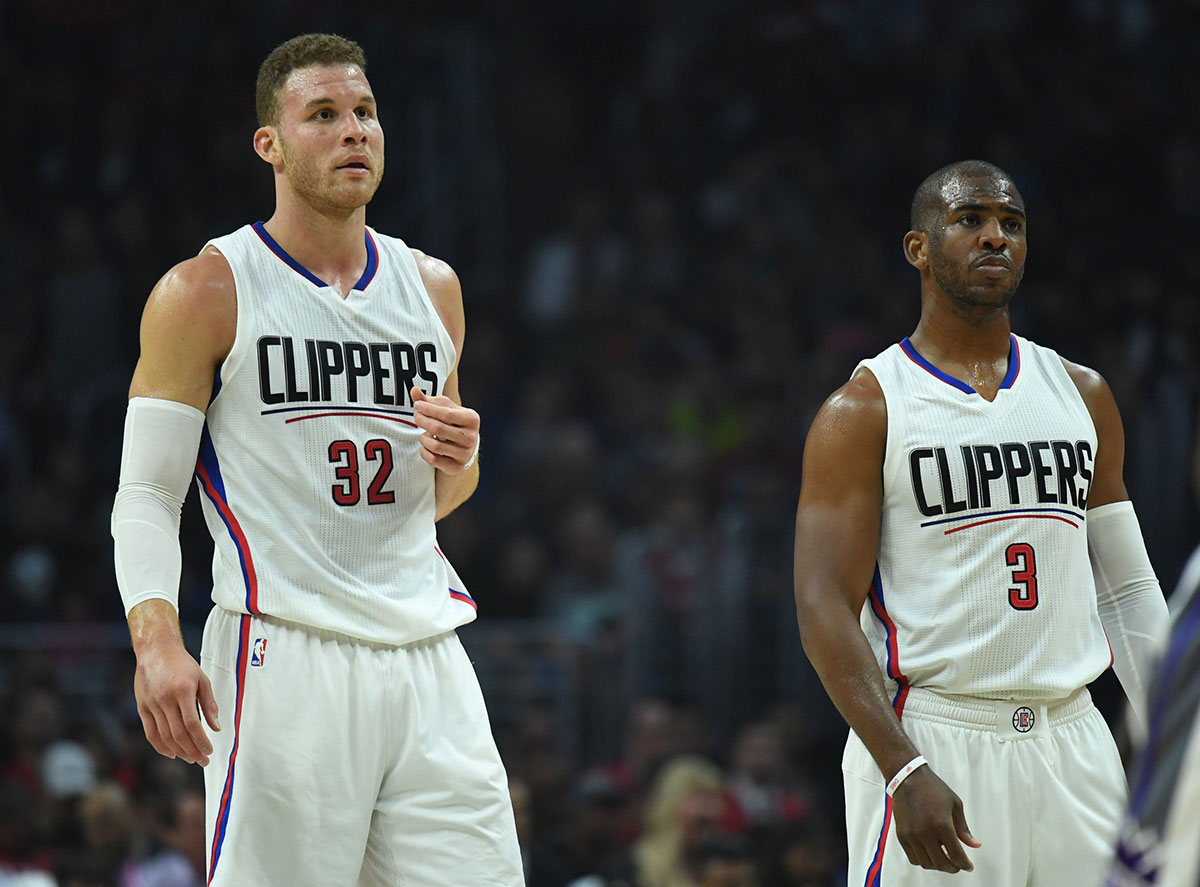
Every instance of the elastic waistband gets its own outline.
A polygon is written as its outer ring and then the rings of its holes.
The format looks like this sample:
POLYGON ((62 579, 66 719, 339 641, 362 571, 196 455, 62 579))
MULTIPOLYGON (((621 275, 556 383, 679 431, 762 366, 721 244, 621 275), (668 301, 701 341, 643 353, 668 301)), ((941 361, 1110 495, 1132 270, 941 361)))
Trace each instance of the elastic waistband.
MULTIPOLYGON (((286 629, 305 633, 319 640, 383 651, 392 650, 414 650, 433 645, 456 633, 455 629, 446 630, 427 637, 399 644, 370 640, 327 629, 283 619, 267 614, 260 614, 253 617, 258 619, 265 625, 273 625, 286 629)), ((235 618, 240 618, 243 614, 225 610, 235 618)))
POLYGON ((922 720, 929 720, 987 731, 1024 734, 1033 731, 1034 726, 1054 728, 1070 723, 1086 715, 1095 709, 1087 686, 1080 688, 1063 700, 993 700, 976 697, 946 695, 920 687, 910 687, 903 708, 903 717, 914 716, 922 720))

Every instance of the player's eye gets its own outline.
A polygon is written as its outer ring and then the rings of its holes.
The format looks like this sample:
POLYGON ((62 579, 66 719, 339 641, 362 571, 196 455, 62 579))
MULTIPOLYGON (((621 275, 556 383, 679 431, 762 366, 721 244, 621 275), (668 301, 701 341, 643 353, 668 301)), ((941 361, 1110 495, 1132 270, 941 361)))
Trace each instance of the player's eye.
POLYGON ((960 218, 960 224, 971 226, 978 224, 978 216, 974 214, 966 214, 960 218))
POLYGON ((332 118, 332 112, 328 109, 320 109, 314 116, 315 119, 323 120, 327 120, 332 118))
POLYGON ((370 113, 369 110, 363 107, 359 107, 361 108, 356 109, 356 115, 361 119, 366 119, 370 117, 370 113))
POLYGON ((1022 230, 1022 224, 1020 220, 1015 218, 1011 218, 1005 221, 1004 225, 1007 230, 1014 232, 1018 232, 1022 230))

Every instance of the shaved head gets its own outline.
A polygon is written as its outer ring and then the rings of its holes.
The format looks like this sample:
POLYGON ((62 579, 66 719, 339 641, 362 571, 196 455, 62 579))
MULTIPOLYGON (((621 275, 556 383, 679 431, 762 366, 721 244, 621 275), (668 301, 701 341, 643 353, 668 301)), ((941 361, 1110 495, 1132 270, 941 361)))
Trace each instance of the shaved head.
POLYGON ((994 164, 979 160, 963 160, 945 166, 928 176, 917 189, 911 206, 910 225, 912 230, 929 233, 934 229, 937 220, 952 203, 953 192, 958 190, 955 186, 963 180, 971 178, 989 178, 1007 183, 1019 199, 1019 194, 1011 176, 994 164))

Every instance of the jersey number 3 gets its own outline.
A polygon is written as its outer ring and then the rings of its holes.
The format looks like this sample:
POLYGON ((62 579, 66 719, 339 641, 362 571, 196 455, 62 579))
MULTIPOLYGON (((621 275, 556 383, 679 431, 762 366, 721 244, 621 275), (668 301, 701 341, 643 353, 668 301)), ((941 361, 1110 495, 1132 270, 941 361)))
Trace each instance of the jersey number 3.
POLYGON ((1006 561, 1008 566, 1012 568, 1012 581, 1022 587, 1009 587, 1009 604, 1016 610, 1032 610, 1038 606, 1038 597, 1034 548, 1029 543, 1013 543, 1006 548, 1006 561))
MULTIPOLYGON (((358 452, 355 444, 347 440, 338 440, 331 443, 329 449, 329 461, 337 465, 335 472, 338 483, 333 484, 331 488, 333 501, 340 506, 351 506, 360 502, 361 492, 358 452)), ((383 487, 392 472, 393 464, 392 450, 389 441, 382 439, 371 439, 363 447, 363 456, 367 461, 378 462, 379 466, 367 490, 367 504, 389 504, 395 501, 395 491, 384 491, 383 487)))

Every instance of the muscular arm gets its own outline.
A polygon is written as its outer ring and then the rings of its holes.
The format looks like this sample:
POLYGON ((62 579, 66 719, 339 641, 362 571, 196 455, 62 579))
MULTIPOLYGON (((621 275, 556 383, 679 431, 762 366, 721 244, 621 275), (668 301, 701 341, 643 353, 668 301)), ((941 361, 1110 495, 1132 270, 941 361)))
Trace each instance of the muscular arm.
POLYGON ((458 372, 465 333, 465 317, 461 287, 457 276, 449 265, 417 250, 413 250, 425 287, 454 344, 456 355, 455 365, 446 381, 441 395, 429 397, 415 387, 412 392, 416 411, 415 421, 423 429, 421 457, 436 469, 435 482, 436 519, 440 520, 468 499, 477 487, 480 471, 478 458, 469 468, 464 467, 475 452, 479 439, 479 415, 461 404, 458 372))
MULTIPOLYGON (((868 371, 861 371, 826 401, 813 423, 805 446, 802 486, 797 514, 795 549, 795 597, 803 647, 835 705, 869 751, 887 780, 919 753, 902 728, 888 698, 879 666, 858 621, 873 575, 878 550, 882 504, 882 471, 887 428, 886 405, 877 381, 868 371)), ((949 872, 972 868, 958 841, 976 846, 962 817, 961 802, 927 766, 915 771, 894 794, 897 835, 912 864, 949 872)))
MULTIPOLYGON (((231 347, 236 327, 236 298, 232 274, 224 257, 212 248, 170 270, 153 289, 143 312, 140 335, 141 351, 130 387, 129 396, 173 401, 204 411, 207 406, 216 369, 231 347)), ((199 702, 214 729, 218 729, 216 705, 206 679, 183 645, 176 608, 168 600, 150 599, 131 607, 127 619, 137 662, 135 693, 147 738, 160 754, 206 764, 211 747, 201 728, 195 705, 199 702)), ((137 474, 140 466, 123 465, 122 473, 137 474)), ((185 456, 194 461, 195 452, 185 456)))
POLYGON ((1064 360, 1064 365, 1079 390, 1091 416, 1097 435, 1097 449, 1088 501, 1087 529, 1090 559, 1096 586, 1098 611, 1113 653, 1113 667, 1130 702, 1136 724, 1146 724, 1146 699, 1152 667, 1159 647, 1169 628, 1168 609, 1152 567, 1123 480, 1124 434, 1120 414, 1108 384, 1096 371, 1064 360))

